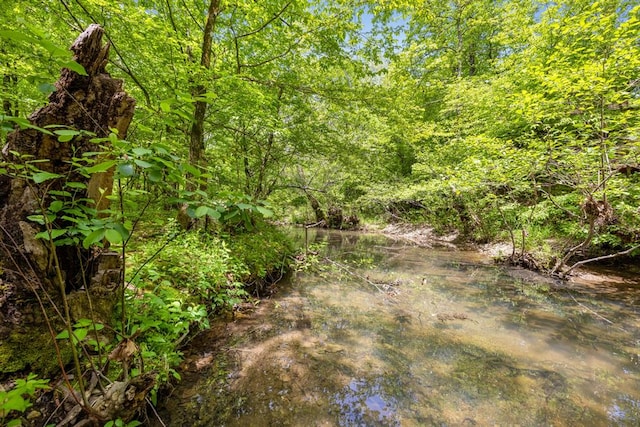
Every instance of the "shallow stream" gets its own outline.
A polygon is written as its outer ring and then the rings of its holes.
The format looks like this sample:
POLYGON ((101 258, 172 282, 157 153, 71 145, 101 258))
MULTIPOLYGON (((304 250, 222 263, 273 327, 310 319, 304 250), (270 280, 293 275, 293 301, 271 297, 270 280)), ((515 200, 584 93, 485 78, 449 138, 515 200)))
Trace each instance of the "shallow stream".
POLYGON ((640 425, 640 283, 619 277, 611 282, 559 284, 522 272, 496 267, 484 255, 474 252, 418 248, 377 235, 332 232, 317 234, 312 241, 323 244, 318 255, 320 272, 299 272, 278 287, 276 295, 196 338, 185 363, 182 381, 168 398, 162 416, 167 426, 437 426, 640 425))

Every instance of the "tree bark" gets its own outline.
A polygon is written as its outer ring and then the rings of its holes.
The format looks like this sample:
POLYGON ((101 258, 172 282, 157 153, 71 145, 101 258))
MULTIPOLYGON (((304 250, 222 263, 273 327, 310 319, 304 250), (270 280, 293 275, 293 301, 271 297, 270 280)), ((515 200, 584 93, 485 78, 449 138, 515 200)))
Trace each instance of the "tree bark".
MULTIPOLYGON (((201 168, 204 155, 205 144, 204 141, 204 124, 207 107, 206 101, 196 100, 194 110, 194 117, 190 133, 189 156, 191 165, 201 168)), ((200 65, 208 71, 211 67, 211 60, 212 40, 216 22, 220 7, 220 0, 210 0, 203 36, 202 52, 201 56, 200 65)), ((204 95, 206 91, 206 87, 200 83, 196 83, 192 91, 194 98, 204 95)))
MULTIPOLYGON (((116 253, 103 254, 73 246, 62 246, 55 249, 62 275, 56 274, 51 246, 34 236, 44 229, 27 218, 51 202, 51 190, 63 190, 65 182, 81 182, 88 188, 75 194, 75 199, 92 198, 99 210, 107 208, 113 184, 113 169, 86 178, 74 170, 71 160, 87 152, 99 152, 104 150, 88 136, 78 135, 70 142, 60 142, 56 135, 50 135, 35 129, 15 129, 7 138, 7 142, 2 151, 2 160, 10 164, 20 164, 26 156, 43 162, 35 163, 40 170, 63 175, 60 179, 49 180, 39 184, 18 176, 0 175, 0 374, 27 368, 45 373, 55 370, 57 364, 47 323, 59 317, 56 312, 62 297, 60 289, 64 288, 70 298, 74 292, 78 303, 76 317, 86 316, 81 301, 90 295, 94 298, 92 311, 101 321, 110 318, 116 299, 114 288, 118 283, 120 260, 116 253), (87 292, 75 292, 84 287, 87 292), (64 283, 59 283, 59 277, 63 277, 64 283)), ((47 105, 34 112, 29 118, 30 123, 43 129, 50 125, 64 125, 72 129, 92 132, 99 138, 108 136, 113 128, 120 138, 124 138, 133 116, 135 100, 123 91, 121 80, 113 79, 105 70, 110 46, 102 44, 103 29, 95 24, 88 27, 73 44, 74 60, 85 68, 87 76, 64 68, 47 105)))

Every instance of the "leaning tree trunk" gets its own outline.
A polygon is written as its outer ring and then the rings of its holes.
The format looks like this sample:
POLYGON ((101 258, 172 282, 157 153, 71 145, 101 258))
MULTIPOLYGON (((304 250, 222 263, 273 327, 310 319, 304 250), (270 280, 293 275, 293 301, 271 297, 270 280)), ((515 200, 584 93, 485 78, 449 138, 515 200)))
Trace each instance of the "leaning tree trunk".
MULTIPOLYGON (((57 370, 58 358, 54 349, 52 333, 60 332, 60 310, 63 290, 71 304, 71 313, 74 318, 92 317, 103 322, 110 318, 116 299, 115 288, 119 282, 121 263, 119 256, 113 253, 101 253, 78 246, 63 246, 53 249, 45 241, 34 238, 36 234, 45 229, 27 218, 51 203, 51 190, 63 190, 65 182, 77 182, 86 185, 86 189, 80 188, 74 198, 93 198, 99 210, 106 208, 113 185, 113 169, 87 178, 76 172, 70 162, 74 158, 81 158, 84 153, 104 150, 88 136, 79 135, 70 141, 62 142, 56 137, 32 128, 17 129, 8 135, 6 144, 2 150, 2 160, 10 164, 20 164, 28 155, 30 160, 43 160, 35 164, 40 170, 61 175, 65 178, 49 180, 39 184, 19 176, 0 175, 0 374, 26 369, 46 374, 57 370), (54 249, 59 260, 58 270, 52 261, 54 249), (87 304, 90 295, 92 305, 87 304)), ((77 39, 71 47, 75 60, 86 69, 86 76, 64 68, 47 105, 34 112, 29 118, 30 123, 43 129, 50 125, 62 125, 72 129, 90 131, 99 138, 108 136, 116 128, 119 137, 123 139, 133 116, 135 100, 123 91, 121 80, 113 79, 105 70, 110 45, 102 45, 103 28, 92 24, 77 39)))

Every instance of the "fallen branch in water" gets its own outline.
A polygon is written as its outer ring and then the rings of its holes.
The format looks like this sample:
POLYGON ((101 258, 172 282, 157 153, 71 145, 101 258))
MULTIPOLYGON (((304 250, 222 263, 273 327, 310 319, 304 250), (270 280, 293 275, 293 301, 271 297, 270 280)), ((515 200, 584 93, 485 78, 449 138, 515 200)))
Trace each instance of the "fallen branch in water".
POLYGON ((579 261, 574 264, 567 270, 562 273, 562 275, 566 276, 573 270, 581 265, 602 260, 614 258, 620 256, 626 255, 640 248, 640 244, 633 247, 623 251, 612 254, 607 255, 589 259, 585 260, 579 261))
POLYGON ((615 323, 591 309, 585 305, 576 300, 576 299, 571 293, 567 292, 568 295, 572 298, 574 302, 597 317, 605 321, 611 325, 624 332, 626 332, 626 330, 621 327, 617 326, 615 323))
POLYGON ((362 280, 376 288, 379 292, 384 293, 385 293, 378 285, 370 280, 366 277, 353 272, 349 267, 335 261, 334 261, 327 257, 324 257, 324 260, 332 264, 341 269, 347 273, 357 278, 362 280))
POLYGON ((599 318, 607 322, 608 323, 613 325, 614 323, 608 319, 601 315, 596 312, 583 304, 576 300, 574 296, 569 293, 568 294, 578 305, 587 310, 598 317, 599 318))

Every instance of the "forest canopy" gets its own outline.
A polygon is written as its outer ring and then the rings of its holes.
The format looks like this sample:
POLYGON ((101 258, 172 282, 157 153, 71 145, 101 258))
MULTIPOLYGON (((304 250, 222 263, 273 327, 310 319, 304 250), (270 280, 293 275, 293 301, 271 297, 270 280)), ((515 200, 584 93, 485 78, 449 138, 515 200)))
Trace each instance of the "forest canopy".
POLYGON ((366 2, 362 1, 117 1, 16 1, 2 10, 0 73, 2 77, 3 137, 47 99, 60 67, 78 70, 65 46, 91 23, 101 24, 111 48, 109 73, 122 79, 139 104, 126 140, 138 149, 136 162, 119 170, 155 183, 163 177, 147 158, 159 145, 185 162, 185 176, 196 182, 175 184, 198 191, 187 213, 217 218, 216 203, 247 203, 286 221, 312 223, 337 215, 337 226, 347 226, 361 217, 377 221, 420 221, 443 233, 457 231, 465 238, 477 241, 507 240, 520 249, 520 256, 533 250, 549 269, 559 269, 578 252, 598 254, 629 250, 639 242, 638 140, 640 83, 639 5, 625 0, 544 2, 479 0, 366 2))

